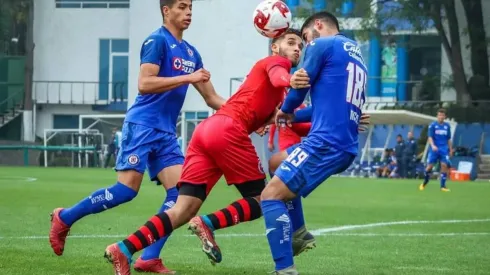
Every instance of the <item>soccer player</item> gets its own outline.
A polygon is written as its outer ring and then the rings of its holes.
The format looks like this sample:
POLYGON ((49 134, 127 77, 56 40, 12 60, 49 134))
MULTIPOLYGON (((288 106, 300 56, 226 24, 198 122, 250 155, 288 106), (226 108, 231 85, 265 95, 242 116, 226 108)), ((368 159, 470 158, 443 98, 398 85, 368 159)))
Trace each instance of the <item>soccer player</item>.
MULTIPOLYGON (((160 8, 163 18, 163 25, 149 36, 143 43, 140 54, 141 60, 138 85, 139 93, 134 103, 127 112, 122 131, 122 145, 116 162, 117 182, 112 186, 100 189, 70 208, 56 208, 52 214, 51 230, 49 235, 51 246, 56 255, 62 255, 66 238, 73 224, 85 216, 98 213, 130 201, 136 197, 142 181, 145 169, 148 168, 151 179, 162 184, 166 190, 167 196, 158 213, 160 213, 170 208, 175 204, 178 194, 176 184, 181 174, 184 158, 177 140, 176 125, 186 94, 189 84, 193 84, 211 108, 218 109, 226 101, 217 94, 210 80, 210 73, 204 69, 201 57, 196 49, 183 39, 183 33, 191 24, 192 0, 160 0, 160 8)), ((158 256, 166 240, 162 240, 144 252, 135 265, 136 270, 166 274, 175 274, 164 266, 158 256)))
MULTIPOLYGON (((309 79, 299 83, 297 77, 293 77, 289 74, 291 67, 298 63, 303 45, 299 31, 289 30, 283 36, 274 40, 271 46, 272 55, 261 60, 256 63, 239 89, 216 114, 200 123, 196 128, 189 145, 179 186, 179 196, 174 207, 153 217, 136 232, 123 241, 107 246, 105 256, 113 265, 116 274, 130 274, 130 260, 133 254, 165 236, 189 221, 195 216, 211 190, 223 174, 229 185, 235 185, 244 198, 231 204, 226 211, 222 211, 219 226, 223 228, 262 217, 258 198, 265 185, 265 176, 258 157, 249 135, 271 120, 282 100, 284 89, 293 84, 307 83, 309 79)), ((208 251, 211 262, 221 262, 221 254, 210 230, 200 231, 200 227, 195 227, 191 228, 203 241, 203 249, 208 251)))
POLYGON ((428 130, 428 141, 430 145, 430 150, 428 156, 428 162, 425 170, 423 183, 419 187, 420 191, 424 190, 429 181, 434 164, 439 161, 440 163, 440 185, 441 191, 446 192, 451 191, 446 186, 447 173, 450 162, 450 158, 453 153, 451 138, 451 129, 450 124, 444 121, 446 118, 446 111, 443 109, 439 109, 437 113, 437 121, 431 123, 428 130))
MULTIPOLYGON (((312 103, 311 114, 312 127, 308 135, 292 152, 276 171, 274 176, 266 186, 261 195, 261 205, 266 227, 266 233, 275 265, 275 274, 299 275, 294 265, 291 241, 291 220, 285 202, 293 199, 298 196, 307 197, 315 188, 332 175, 342 172, 350 166, 358 153, 358 129, 361 116, 361 110, 365 101, 365 88, 367 80, 367 70, 359 47, 357 43, 339 33, 339 23, 335 16, 327 12, 320 12, 308 17, 302 27, 302 36, 308 43, 305 52, 303 68, 295 72, 293 76, 308 76, 311 84, 310 94, 312 103)), ((276 124, 290 123, 294 116, 293 110, 302 103, 309 89, 292 85, 294 89, 290 90, 280 110, 276 116, 276 124)))

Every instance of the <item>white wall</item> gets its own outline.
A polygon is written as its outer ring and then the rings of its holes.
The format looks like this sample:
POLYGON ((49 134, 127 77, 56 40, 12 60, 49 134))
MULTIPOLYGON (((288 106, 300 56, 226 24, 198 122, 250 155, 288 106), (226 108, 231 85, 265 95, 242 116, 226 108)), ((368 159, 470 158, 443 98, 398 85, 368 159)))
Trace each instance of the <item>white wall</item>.
MULTIPOLYGON (((471 67, 471 54, 470 49, 466 49, 466 45, 469 45, 469 37, 466 30, 468 26, 467 25, 467 20, 461 0, 456 0, 456 9, 460 31, 460 36, 462 48, 462 54, 463 64, 468 81, 473 74, 471 67)), ((441 52, 442 55, 441 60, 441 74, 442 78, 441 83, 444 84, 452 74, 452 70, 445 50, 441 44, 442 51, 441 52)), ((487 37, 490 36, 490 16, 485 16, 490 13, 490 1, 486 0, 482 0, 483 18, 487 37)), ((451 101, 456 100, 456 92, 454 88, 445 88, 441 90, 441 101, 451 101)), ((446 27, 446 33, 448 33, 447 24, 446 27)), ((488 48, 490 53, 490 46, 489 48, 488 48)), ((490 62, 490 55, 489 60, 490 62)))
MULTIPOLYGON (((36 111, 36 127, 35 134, 39 137, 43 137, 44 129, 53 129, 53 115, 71 115, 88 114, 101 113, 92 110, 91 106, 87 105, 56 105, 50 104, 48 105, 42 105, 41 109, 36 111)), ((72 127, 76 128, 76 124, 72 127)))
MULTIPOLYGON (((269 40, 257 33, 252 23, 253 10, 261 0, 236 1, 224 0, 209 0, 205 1, 194 1, 193 6, 193 19, 191 27, 185 32, 184 39, 196 47, 202 56, 205 68, 211 71, 212 81, 218 93, 225 98, 229 98, 229 82, 231 77, 244 77, 256 61, 268 55, 269 40)), ((147 36, 161 25, 162 21, 158 5, 148 5, 147 1, 131 0, 129 24, 130 49, 129 92, 128 105, 132 104, 137 93, 137 77, 139 66, 139 55, 141 44, 147 36)), ((197 91, 190 87, 182 110, 193 111, 204 110, 208 109, 197 91)))
MULTIPOLYGON (((129 35, 129 9, 79 9, 55 8, 55 0, 36 0, 34 11, 34 41, 35 45, 34 58, 34 81, 84 81, 95 82, 99 81, 99 39, 127 39, 129 35)), ((93 102, 98 93, 92 90, 99 88, 95 84, 87 88, 77 83, 72 95, 69 91, 74 90, 68 85, 60 86, 56 84, 50 84, 58 87, 49 90, 62 89, 61 98, 62 102, 69 102, 74 99, 78 103, 93 102)), ((38 84, 33 87, 39 90, 38 95, 40 101, 46 100, 46 96, 58 97, 58 92, 49 92, 45 85, 38 84)))

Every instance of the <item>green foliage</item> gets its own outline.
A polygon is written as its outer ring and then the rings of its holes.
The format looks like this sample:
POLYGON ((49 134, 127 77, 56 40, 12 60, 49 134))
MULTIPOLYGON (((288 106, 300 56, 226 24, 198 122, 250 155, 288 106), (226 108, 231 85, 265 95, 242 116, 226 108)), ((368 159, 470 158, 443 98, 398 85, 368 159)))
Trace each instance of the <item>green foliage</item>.
POLYGON ((26 0, 1 0, 0 3, 0 54, 4 53, 8 53, 12 38, 17 38, 20 36, 21 26, 25 26, 27 19, 30 3, 32 1, 26 0))

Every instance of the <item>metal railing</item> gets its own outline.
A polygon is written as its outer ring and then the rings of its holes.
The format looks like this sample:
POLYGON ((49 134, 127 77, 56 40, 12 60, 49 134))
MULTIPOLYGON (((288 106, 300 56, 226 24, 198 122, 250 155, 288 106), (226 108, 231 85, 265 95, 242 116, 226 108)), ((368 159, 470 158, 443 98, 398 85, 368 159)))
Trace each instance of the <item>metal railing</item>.
MULTIPOLYGON (((23 107, 24 97, 24 93, 23 89, 9 95, 7 98, 0 102, 0 125, 4 124, 7 117, 9 116, 13 117, 16 115, 16 111, 23 107)), ((22 84, 17 84, 20 85, 24 85, 22 84)))
POLYGON ((123 102, 127 101, 127 83, 123 82, 109 82, 105 83, 85 81, 33 81, 33 89, 32 93, 34 102, 38 104, 80 104, 103 105, 107 105, 116 102, 123 102), (100 89, 102 83, 107 89, 106 94, 102 95, 100 89))
POLYGON ((55 1, 56 5, 56 8, 129 8, 130 4, 130 0, 92 0, 88 1, 80 0, 57 0, 55 1))

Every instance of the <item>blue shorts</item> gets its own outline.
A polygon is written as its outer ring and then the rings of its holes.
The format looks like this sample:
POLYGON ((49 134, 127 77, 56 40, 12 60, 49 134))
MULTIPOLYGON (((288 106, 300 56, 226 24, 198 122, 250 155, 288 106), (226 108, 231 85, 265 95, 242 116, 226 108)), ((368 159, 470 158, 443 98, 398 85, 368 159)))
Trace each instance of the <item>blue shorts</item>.
POLYGON ((343 172, 351 165, 355 158, 353 154, 330 147, 326 147, 319 150, 311 148, 303 143, 299 143, 292 146, 286 150, 289 155, 287 159, 283 161, 275 173, 287 186, 295 194, 305 197, 309 195, 314 189, 331 176, 343 172))
POLYGON ((121 147, 118 153, 115 171, 134 170, 142 174, 147 167, 152 181, 157 180, 158 173, 167 167, 178 165, 182 165, 184 161, 184 157, 175 134, 160 131, 156 129, 133 123, 125 122, 122 129, 122 136, 121 147))
POLYGON ((440 163, 443 163, 447 165, 451 163, 450 162, 449 153, 445 150, 440 150, 439 148, 439 150, 435 152, 431 150, 428 154, 428 164, 434 164, 440 161, 440 163))

